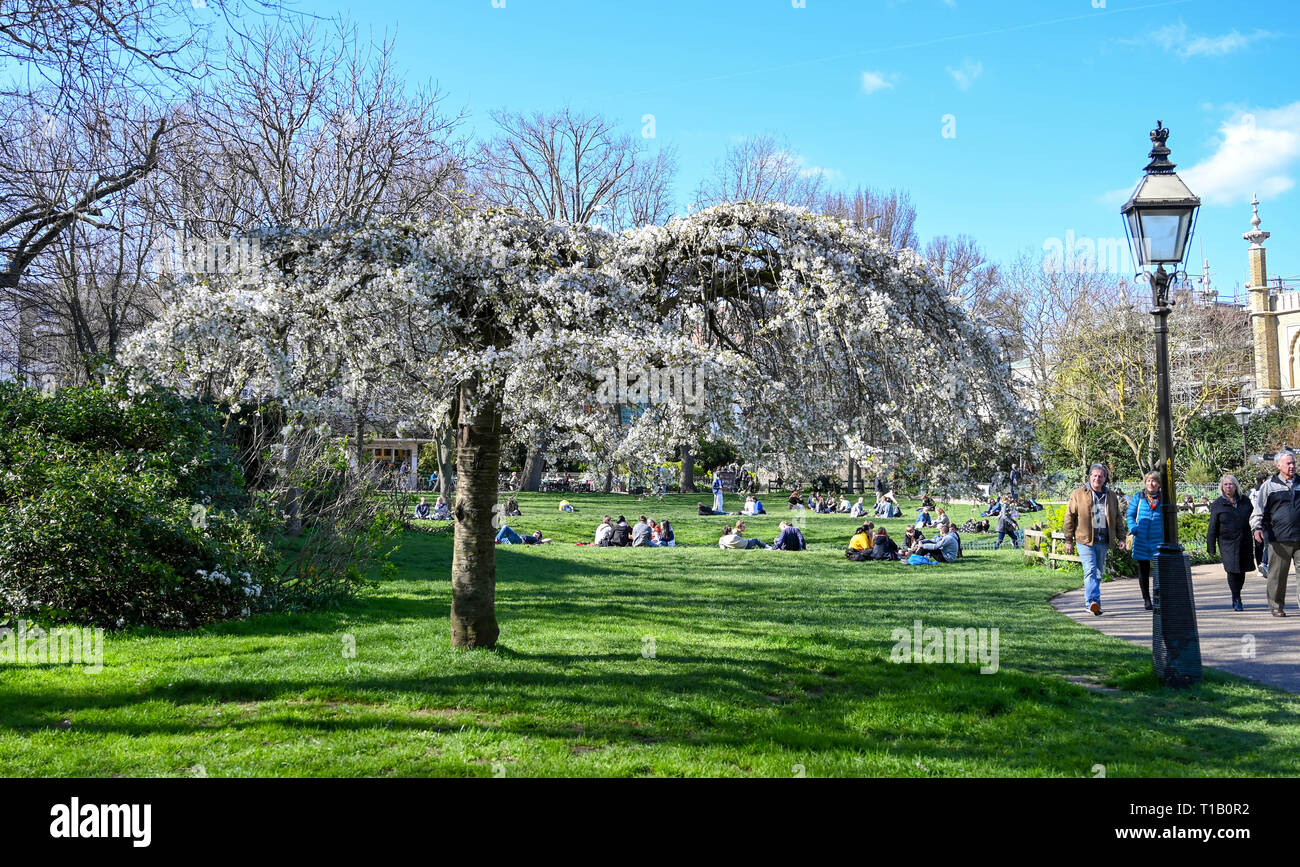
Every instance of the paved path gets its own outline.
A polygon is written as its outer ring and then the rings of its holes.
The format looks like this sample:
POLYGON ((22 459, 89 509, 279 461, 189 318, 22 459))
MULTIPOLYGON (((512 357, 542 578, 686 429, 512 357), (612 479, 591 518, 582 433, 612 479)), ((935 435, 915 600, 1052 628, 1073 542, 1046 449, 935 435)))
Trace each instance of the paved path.
MULTIPOLYGON (((1192 567, 1198 629, 1203 664, 1300 694, 1300 612, 1296 606, 1295 576, 1290 584, 1286 618, 1273 618, 1269 612, 1265 594, 1265 581, 1255 573, 1248 573, 1242 595, 1244 612, 1234 612, 1222 567, 1214 563, 1192 567), (1249 655, 1253 641, 1253 658, 1249 655)), ((1152 612, 1144 611, 1137 578, 1115 580, 1101 585, 1102 616, 1094 616, 1083 607, 1083 588, 1060 594, 1051 600, 1054 607, 1070 618, 1110 635, 1151 648, 1152 612)))

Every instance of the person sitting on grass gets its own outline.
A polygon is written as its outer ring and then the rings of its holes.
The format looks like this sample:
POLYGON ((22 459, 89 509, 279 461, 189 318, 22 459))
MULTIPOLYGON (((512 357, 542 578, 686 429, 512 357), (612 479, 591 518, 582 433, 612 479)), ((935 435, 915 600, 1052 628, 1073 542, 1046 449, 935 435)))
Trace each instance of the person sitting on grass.
POLYGON ((430 520, 431 511, 430 507, 425 497, 421 497, 418 504, 415 508, 414 515, 416 519, 426 520, 430 520))
POLYGON ((576 509, 566 500, 562 499, 559 503, 558 508, 559 511, 570 512, 576 512, 576 509))
POLYGON ((849 548, 853 550, 869 550, 872 546, 871 530, 865 525, 861 525, 851 538, 849 548))
POLYGON ((507 525, 501 528, 496 538, 496 544, 524 544, 529 545, 546 544, 553 541, 549 538, 543 538, 542 531, 538 530, 533 534, 521 537, 518 533, 507 525))
POLYGON ((744 538, 744 523, 739 521, 734 529, 730 526, 725 527, 718 544, 721 549, 739 549, 766 548, 767 546, 756 538, 744 538))
POLYGON ((771 548, 777 550, 799 551, 805 548, 802 536, 797 529, 785 521, 780 521, 779 532, 771 548))
POLYGON ((908 552, 928 556, 940 563, 955 563, 960 553, 960 544, 957 536, 949 524, 944 527, 940 528, 941 532, 939 536, 932 539, 919 542, 917 546, 908 552))
POLYGON ((930 527, 934 525, 930 512, 928 507, 923 507, 918 512, 916 523, 916 527, 930 527))
POLYGON ((851 506, 848 497, 842 497, 839 502, 838 513, 843 514, 849 514, 851 510, 851 506))
POLYGON ((652 529, 645 515, 641 515, 631 531, 632 547, 646 547, 650 546, 652 535, 652 529))
POLYGON ((657 537, 652 541, 652 545, 659 547, 675 547, 675 535, 672 527, 669 521, 665 519, 659 527, 657 537))
POLYGON ((936 526, 942 526, 951 523, 950 519, 946 512, 942 507, 937 507, 934 520, 936 526))
POLYGON ((750 496, 745 499, 741 512, 742 515, 751 516, 757 514, 754 510, 756 501, 754 497, 750 496))
POLYGON ((789 509, 802 509, 806 507, 802 496, 801 489, 797 489, 793 491, 788 499, 789 509))
POLYGON ((504 507, 503 514, 507 516, 521 516, 521 514, 516 498, 511 496, 507 501, 504 507))
POLYGON ((866 509, 863 497, 859 497, 856 502, 852 506, 849 513, 852 517, 861 517, 866 514, 866 509))
POLYGON ((614 525, 613 532, 610 538, 610 546, 615 547, 630 547, 632 543, 631 540, 631 531, 624 516, 620 515, 617 521, 614 525))
POLYGON ((610 542, 614 529, 610 515, 605 515, 596 529, 594 539, 594 544, 601 547, 606 547, 610 546, 610 542))
POLYGON ((908 553, 926 539, 922 530, 918 527, 908 527, 904 534, 904 547, 908 553))
POLYGON ((928 508, 932 510, 936 508, 935 502, 930 495, 927 494, 923 496, 922 503, 922 507, 928 508))
POLYGON ((894 560, 898 559, 899 545, 888 536, 887 529, 882 526, 876 530, 872 542, 872 548, 870 554, 870 559, 878 561, 894 560))
POLYGON ((753 515, 762 515, 767 514, 764 506, 762 502, 755 497, 753 515))
POLYGON ((446 501, 445 497, 440 495, 435 504, 432 517, 435 520, 452 520, 452 515, 451 510, 446 501))

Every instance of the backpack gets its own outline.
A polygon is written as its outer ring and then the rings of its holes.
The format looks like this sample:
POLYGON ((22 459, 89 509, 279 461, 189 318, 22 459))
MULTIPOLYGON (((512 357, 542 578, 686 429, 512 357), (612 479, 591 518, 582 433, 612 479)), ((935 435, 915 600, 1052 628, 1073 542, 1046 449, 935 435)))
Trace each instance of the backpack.
POLYGON ((865 550, 852 549, 846 549, 845 554, 846 559, 857 562, 863 562, 871 560, 869 551, 865 550))

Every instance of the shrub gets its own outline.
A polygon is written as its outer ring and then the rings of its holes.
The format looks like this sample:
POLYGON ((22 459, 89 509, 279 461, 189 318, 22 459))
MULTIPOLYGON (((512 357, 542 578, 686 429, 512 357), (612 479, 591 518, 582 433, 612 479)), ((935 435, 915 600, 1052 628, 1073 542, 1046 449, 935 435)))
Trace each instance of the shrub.
POLYGON ((275 556, 265 540, 269 516, 249 507, 235 453, 222 441, 218 416, 208 408, 158 391, 132 397, 115 388, 66 388, 51 398, 11 383, 0 386, 0 616, 113 627, 137 626, 186 627, 246 615, 269 605, 265 587, 275 556))

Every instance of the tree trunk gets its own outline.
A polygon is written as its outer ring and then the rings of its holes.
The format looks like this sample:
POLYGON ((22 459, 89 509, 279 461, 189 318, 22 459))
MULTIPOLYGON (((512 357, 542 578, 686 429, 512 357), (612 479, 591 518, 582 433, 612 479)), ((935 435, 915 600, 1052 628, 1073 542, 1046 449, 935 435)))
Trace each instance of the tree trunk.
POLYGON ((539 491, 545 463, 539 448, 528 452, 522 472, 522 477, 520 489, 524 491, 535 492, 539 491))
POLYGON ((683 444, 680 449, 681 467, 679 485, 681 493, 693 493, 697 491, 694 480, 694 469, 692 452, 689 445, 683 444))
POLYGON ((448 502, 452 501, 453 494, 452 483, 452 454, 455 447, 456 429, 450 427, 439 433, 437 445, 438 455, 438 476, 439 492, 448 502))
POLYGON ((614 473, 613 467, 612 466, 606 470, 603 491, 606 494, 611 493, 613 489, 614 473))
POLYGON ((500 395, 494 392, 476 399, 474 395, 475 381, 461 385, 457 461, 459 476, 455 509, 455 532, 452 570, 451 643, 453 647, 478 648, 493 647, 500 635, 495 615, 495 548, 494 507, 497 503, 500 460, 501 418, 500 395))
POLYGON ((365 451, 364 447, 365 441, 364 435, 365 427, 365 415, 363 409, 358 408, 356 413, 354 431, 357 467, 359 472, 366 472, 372 467, 368 467, 365 461, 365 451))

